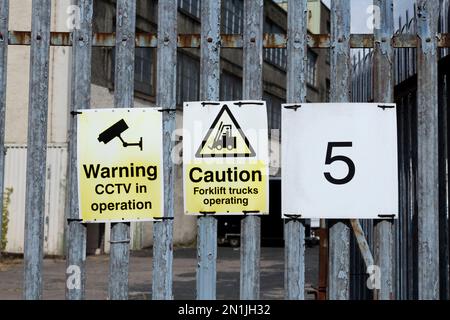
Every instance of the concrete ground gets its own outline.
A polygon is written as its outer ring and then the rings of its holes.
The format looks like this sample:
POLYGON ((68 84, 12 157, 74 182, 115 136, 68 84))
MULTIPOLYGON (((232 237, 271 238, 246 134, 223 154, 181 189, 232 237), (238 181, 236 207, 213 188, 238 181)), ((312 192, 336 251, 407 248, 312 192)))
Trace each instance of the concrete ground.
MULTIPOLYGON (((263 247, 261 253, 261 299, 284 299, 284 249, 280 247, 275 248, 263 247)), ((239 258, 240 254, 239 250, 227 247, 219 247, 218 253, 217 276, 217 299, 239 299, 239 277, 240 265, 239 258)), ((174 252, 174 299, 195 299, 196 252, 195 248, 176 248, 174 252)), ((133 251, 130 258, 129 287, 130 299, 151 299, 152 275, 152 250, 133 251)), ((109 256, 89 256, 87 260, 87 266, 86 299, 105 300, 107 296, 109 265, 109 256)), ((0 299, 22 299, 23 260, 4 257, 0 261, 0 299)), ((65 289, 65 259, 44 259, 44 288, 43 299, 64 299, 65 289)), ((318 246, 306 249, 306 283, 317 287, 318 273, 318 246)), ((313 298, 309 294, 307 298, 313 298)))

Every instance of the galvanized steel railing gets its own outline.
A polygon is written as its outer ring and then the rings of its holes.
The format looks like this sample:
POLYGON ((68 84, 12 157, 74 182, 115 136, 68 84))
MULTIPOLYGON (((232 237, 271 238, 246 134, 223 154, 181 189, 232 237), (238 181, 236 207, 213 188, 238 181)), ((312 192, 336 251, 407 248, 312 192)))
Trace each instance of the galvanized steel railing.
MULTIPOLYGON (((49 46, 69 46, 73 47, 71 111, 90 107, 90 76, 91 50, 93 46, 116 47, 115 64, 115 107, 133 106, 133 74, 125 71, 133 64, 135 47, 153 47, 158 49, 157 78, 157 106, 166 109, 163 116, 165 190, 164 219, 154 223, 153 299, 172 299, 174 188, 174 165, 169 158, 174 145, 170 135, 175 128, 176 47, 202 48, 202 99, 218 99, 218 48, 244 48, 243 99, 262 99, 262 64, 256 63, 263 55, 263 48, 287 48, 287 102, 303 102, 306 98, 305 64, 308 48, 331 48, 331 101, 336 102, 369 100, 393 102, 394 85, 418 69, 418 92, 417 143, 411 145, 417 155, 417 172, 415 184, 401 184, 401 194, 415 194, 418 216, 417 232, 409 230, 408 237, 417 236, 418 256, 417 285, 418 297, 424 299, 439 299, 439 276, 437 227, 438 211, 436 200, 438 193, 438 145, 437 122, 438 98, 437 49, 450 47, 450 36, 444 27, 438 34, 438 10, 440 2, 448 5, 448 1, 417 0, 417 23, 404 28, 417 34, 399 32, 394 35, 393 0, 373 0, 381 9, 381 27, 372 34, 350 34, 350 0, 333 0, 331 10, 331 35, 308 35, 306 29, 307 0, 289 0, 287 35, 263 33, 263 0, 244 0, 244 33, 237 35, 219 35, 220 3, 214 0, 202 0, 202 34, 177 36, 177 0, 158 1, 158 34, 135 34, 135 0, 117 0, 117 29, 115 34, 92 34, 92 20, 93 0, 76 0, 82 16, 80 28, 71 33, 50 33, 50 0, 33 0, 32 32, 8 30, 9 0, 0 0, 0 155, 4 150, 4 121, 7 66, 6 57, 8 45, 31 45, 28 157, 27 181, 24 297, 28 299, 42 299, 42 246, 45 178, 44 180, 48 97, 47 98, 49 46), (352 68, 350 48, 364 48, 372 51, 352 68), (396 72, 391 61, 410 61, 396 72), (407 59, 397 52, 395 48, 407 48, 407 59)), ((85 264, 86 228, 78 220, 76 194, 75 156, 76 118, 71 116, 69 149, 70 157, 70 173, 68 206, 68 264, 78 266, 81 271, 82 287, 67 290, 67 299, 83 299, 85 295, 85 264)), ((329 261, 328 298, 333 299, 350 299, 351 271, 350 225, 348 221, 329 221, 329 261)), ((374 261, 381 269, 381 287, 372 295, 378 299, 405 298, 396 284, 407 270, 394 271, 397 256, 391 255, 398 246, 392 221, 376 221, 373 228, 374 261)), ((303 220, 285 220, 286 261, 285 266, 285 290, 287 299, 304 299, 305 278, 304 233, 303 220)), ((255 299, 259 297, 260 217, 247 216, 242 221, 241 274, 241 299, 255 299)), ((198 220, 198 240, 197 299, 215 298, 216 256, 216 221, 205 217, 198 220)), ((126 299, 128 295, 129 230, 127 222, 113 225, 111 243, 109 295, 110 299, 126 299)), ((397 229, 406 228, 402 219, 397 222, 397 229)), ((403 166, 410 159, 401 158, 403 166)), ((5 169, 0 160, 0 173, 5 169)), ((358 221, 352 221, 352 226, 358 226, 358 221)), ((365 229, 372 229, 370 222, 365 229)))

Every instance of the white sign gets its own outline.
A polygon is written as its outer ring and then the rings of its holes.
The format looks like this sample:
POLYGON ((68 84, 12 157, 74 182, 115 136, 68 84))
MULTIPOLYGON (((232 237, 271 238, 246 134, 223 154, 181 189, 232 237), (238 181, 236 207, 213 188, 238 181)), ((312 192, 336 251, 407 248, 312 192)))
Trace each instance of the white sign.
POLYGON ((227 215, 238 214, 267 214, 269 197, 268 192, 268 185, 269 175, 267 115, 265 101, 232 101, 230 102, 188 102, 184 104, 183 123, 183 147, 184 205, 186 214, 223 214, 227 215))
POLYGON ((312 104, 283 105, 282 116, 282 209, 283 217, 346 219, 357 218, 365 219, 396 218, 398 213, 398 178, 396 109, 394 104, 360 103, 310 103, 312 104))

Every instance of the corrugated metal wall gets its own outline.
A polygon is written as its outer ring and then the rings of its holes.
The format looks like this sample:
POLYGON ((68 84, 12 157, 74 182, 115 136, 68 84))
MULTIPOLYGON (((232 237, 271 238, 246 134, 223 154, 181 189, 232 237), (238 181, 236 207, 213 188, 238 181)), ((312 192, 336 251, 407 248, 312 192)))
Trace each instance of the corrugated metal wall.
MULTIPOLYGON (((67 145, 49 145, 47 154, 45 223, 44 244, 44 253, 50 255, 63 255, 64 251, 64 217, 67 163, 67 145)), ((25 145, 6 145, 5 188, 13 188, 9 210, 9 220, 7 238, 8 242, 5 251, 11 253, 23 253, 24 247, 24 227, 25 205, 26 177, 26 159, 27 149, 25 145)))
MULTIPOLYGON (((46 197, 44 245, 44 252, 48 255, 64 255, 64 231, 66 184, 67 160, 67 145, 49 145, 47 155, 46 197)), ((9 210, 9 220, 7 238, 8 242, 5 251, 9 253, 18 253, 22 254, 24 249, 24 225, 25 203, 26 179, 26 154, 27 150, 26 145, 11 144, 6 146, 7 151, 6 158, 5 183, 5 188, 13 188, 9 210)), ((131 231, 130 235, 131 239, 131 249, 138 250, 150 245, 148 238, 150 237, 144 235, 144 228, 152 228, 151 224, 136 223, 132 223, 131 231)), ((107 232, 105 234, 104 248, 101 248, 107 253, 109 253, 109 232, 110 224, 107 224, 107 232)))

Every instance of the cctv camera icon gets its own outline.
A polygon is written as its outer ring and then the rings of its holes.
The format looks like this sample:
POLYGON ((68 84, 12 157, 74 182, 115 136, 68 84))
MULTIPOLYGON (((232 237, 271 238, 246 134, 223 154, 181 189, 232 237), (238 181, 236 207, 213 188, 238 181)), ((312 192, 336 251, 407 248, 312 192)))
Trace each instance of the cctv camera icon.
POLYGON ((129 143, 123 140, 121 136, 121 134, 129 128, 124 119, 121 119, 121 120, 102 132, 99 136, 98 139, 99 142, 103 142, 105 144, 109 143, 109 142, 117 137, 121 140, 123 147, 138 146, 139 146, 141 151, 143 150, 143 144, 142 137, 141 137, 139 142, 137 143, 129 143))

